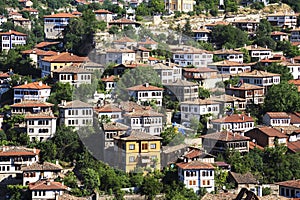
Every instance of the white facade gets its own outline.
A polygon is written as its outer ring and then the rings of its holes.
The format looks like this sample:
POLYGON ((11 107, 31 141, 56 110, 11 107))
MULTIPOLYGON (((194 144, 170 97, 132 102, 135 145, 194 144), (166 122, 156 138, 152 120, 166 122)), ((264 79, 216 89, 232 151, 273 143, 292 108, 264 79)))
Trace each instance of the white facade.
POLYGON ((1 40, 1 49, 2 51, 5 50, 7 51, 16 47, 17 46, 22 46, 26 45, 27 35, 19 32, 13 31, 9 30, 11 31, 5 32, 0 32, 1 40))
POLYGON ((32 83, 26 84, 14 87, 14 103, 17 103, 22 101, 23 100, 34 100, 46 102, 46 100, 50 97, 51 87, 41 82, 34 82, 32 83))
POLYGON ((78 67, 72 66, 69 67, 61 68, 53 71, 53 76, 60 82, 66 84, 64 83, 69 83, 76 88, 77 88, 82 84, 91 84, 92 76, 92 72, 89 71, 78 67))
POLYGON ((193 30, 194 35, 194 39, 197 41, 201 41, 208 42, 210 38, 210 35, 211 31, 206 29, 202 29, 204 30, 193 30))
POLYGON ((41 141, 39 142, 45 141, 53 137, 56 131, 56 120, 57 118, 52 114, 48 115, 44 115, 42 113, 38 114, 26 115, 25 118, 27 133, 30 139, 30 141, 34 142, 35 141, 41 141))
POLYGON ((101 120, 101 118, 105 116, 109 118, 110 120, 114 122, 118 122, 122 121, 123 117, 122 116, 122 110, 114 105, 110 104, 106 104, 108 105, 104 105, 103 107, 93 109, 95 110, 95 111, 98 115, 99 120, 101 120))
POLYGON ((267 19, 272 25, 282 27, 291 28, 296 26, 297 24, 297 15, 292 13, 274 13, 276 14, 271 14, 267 16, 267 19))
POLYGON ((136 58, 136 55, 134 51, 129 49, 111 49, 106 51, 106 64, 111 63, 119 64, 123 64, 129 62, 135 62, 136 58))
POLYGON ((264 87, 268 87, 274 85, 276 85, 280 83, 280 74, 276 74, 263 71, 262 71, 255 70, 251 72, 247 72, 239 74, 239 76, 243 81, 245 83, 264 87))
POLYGON ((161 82, 162 84, 171 83, 182 78, 182 68, 177 66, 169 66, 172 64, 168 63, 164 64, 162 63, 158 63, 154 65, 153 68, 158 74, 159 78, 160 76, 161 82))
POLYGON ((181 102, 180 106, 181 112, 181 121, 189 121, 194 117, 199 120, 201 116, 201 115, 212 114, 213 116, 217 116, 220 112, 220 109, 219 104, 220 103, 209 100, 205 100, 197 99, 193 101, 189 101, 181 102))
POLYGON ((214 69, 218 69, 218 71, 222 74, 237 74, 245 72, 251 71, 251 65, 249 64, 245 64, 233 61, 223 60, 225 61, 221 61, 209 64, 208 67, 214 69))
POLYGON ((60 114, 60 124, 64 124, 65 126, 69 126, 74 127, 76 131, 77 130, 81 127, 92 126, 93 124, 93 109, 91 105, 85 103, 78 100, 73 100, 75 101, 67 102, 63 101, 59 106, 60 114))
POLYGON ((223 117, 223 118, 218 119, 214 120, 211 122, 213 126, 217 131, 221 131, 226 130, 232 132, 238 132, 243 133, 254 128, 254 121, 251 117, 244 114, 231 114, 233 115, 223 117))
POLYGON ((291 62, 293 63, 287 62, 282 62, 281 64, 289 68, 290 72, 295 80, 300 79, 300 63, 296 63, 292 60, 291 62))
POLYGON ((180 49, 172 51, 174 63, 184 67, 191 65, 198 67, 207 67, 207 63, 208 64, 213 62, 213 53, 208 51, 197 49, 190 47, 185 47, 180 49))
POLYGON ((290 116, 287 113, 283 112, 267 112, 263 117, 263 123, 268 126, 290 126, 291 120, 290 116))
POLYGON ((223 50, 215 51, 214 50, 214 55, 218 56, 219 58, 224 59, 230 61, 241 63, 243 63, 243 52, 238 52, 238 51, 222 49, 223 50))

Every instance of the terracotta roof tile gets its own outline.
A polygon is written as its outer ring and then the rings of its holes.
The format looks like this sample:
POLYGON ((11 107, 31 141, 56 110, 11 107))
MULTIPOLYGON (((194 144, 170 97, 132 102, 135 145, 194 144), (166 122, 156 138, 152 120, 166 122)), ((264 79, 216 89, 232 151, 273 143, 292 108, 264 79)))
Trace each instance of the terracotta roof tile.
POLYGON ((130 135, 125 134, 121 136, 113 137, 118 140, 131 141, 146 141, 150 140, 154 141, 153 140, 157 141, 158 140, 162 140, 162 138, 157 136, 152 135, 144 132, 133 130, 130 132, 130 135))
POLYGON ((277 185, 282 186, 288 187, 291 188, 300 189, 300 179, 296 180, 290 180, 276 183, 277 185))
POLYGON ((288 138, 288 136, 284 134, 280 131, 272 127, 271 127, 263 126, 265 127, 255 128, 257 129, 262 133, 270 137, 286 138, 288 138))
POLYGON ((270 115, 268 116, 272 119, 278 118, 283 119, 290 119, 290 116, 285 112, 268 112, 265 114, 270 115))
POLYGON ((179 168, 184 169, 215 169, 215 168, 211 163, 207 163, 196 160, 197 161, 185 162, 178 163, 176 164, 179 168))
POLYGON ((215 63, 211 63, 208 65, 223 66, 251 66, 255 64, 256 63, 243 63, 232 61, 226 60, 222 60, 224 61, 213 62, 215 63))
POLYGON ((121 101, 119 104, 120 108, 124 111, 127 112, 131 112, 140 110, 144 110, 145 108, 145 106, 138 105, 136 102, 130 101, 121 101))
POLYGON ((177 86, 181 87, 190 86, 198 86, 198 84, 193 82, 180 79, 177 79, 177 80, 171 83, 167 83, 163 85, 170 86, 168 85, 173 86, 177 86))
POLYGON ((238 97, 225 94, 224 95, 212 97, 209 99, 215 100, 213 101, 224 102, 233 102, 235 101, 244 102, 247 100, 239 97, 238 97))
POLYGON ((27 34, 26 34, 12 30, 5 32, 0 32, 0 35, 14 35, 23 36, 27 36, 27 34))
POLYGON ((257 51, 267 51, 265 50, 270 51, 271 51, 271 49, 262 47, 260 46, 255 45, 251 45, 244 47, 236 49, 239 50, 243 48, 250 51, 256 50, 257 51))
POLYGON ((116 112, 122 112, 122 110, 118 107, 112 104, 108 104, 106 105, 102 106, 104 107, 94 108, 94 110, 99 113, 116 112))
POLYGON ((109 122, 111 123, 107 123, 103 124, 103 130, 106 131, 125 131, 129 129, 130 127, 121 123, 117 122, 109 122))
POLYGON ((33 12, 40 12, 36 9, 32 8, 23 8, 22 11, 33 12))
POLYGON ((300 124, 300 113, 298 112, 292 112, 294 113, 289 113, 291 120, 291 124, 300 124))
POLYGON ((65 105, 59 104, 59 107, 62 108, 92 108, 92 105, 86 103, 79 100, 74 100, 72 101, 66 102, 66 104, 65 105))
POLYGON ((128 37, 123 37, 119 39, 113 41, 113 43, 122 43, 131 42, 135 42, 135 41, 128 37))
POLYGON ((221 132, 217 132, 205 135, 200 136, 200 138, 212 140, 217 140, 226 142, 233 141, 250 141, 250 138, 248 137, 243 136, 239 134, 235 134, 231 132, 227 131, 223 131, 221 132))
POLYGON ((49 15, 45 15, 44 18, 75 18, 76 16, 69 13, 57 13, 55 14, 49 15))
POLYGON ((24 171, 61 171, 63 168, 59 165, 54 164, 49 162, 44 162, 43 164, 35 163, 31 164, 33 165, 25 166, 21 167, 21 170, 24 171))
POLYGON ((42 56, 52 56, 57 55, 57 52, 53 51, 45 51, 37 48, 33 48, 35 49, 25 50, 20 53, 25 54, 34 54, 42 56))
POLYGON ((289 34, 279 31, 273 31, 275 32, 271 32, 271 36, 282 35, 288 36, 287 35, 289 34))
POLYGON ((208 72, 218 72, 218 70, 211 69, 211 68, 204 67, 200 67, 198 68, 182 68, 183 71, 188 72, 199 73, 203 72, 201 73, 208 72))
POLYGON ((111 14, 113 13, 109 11, 104 9, 101 9, 94 11, 94 13, 99 14, 111 14))
POLYGON ((48 111, 50 112, 45 112, 33 113, 27 112, 25 115, 25 119, 55 119, 58 117, 55 117, 53 113, 51 112, 53 111, 48 111))
POLYGON ((140 23, 133 21, 129 19, 123 18, 109 22, 109 24, 140 24, 140 23))
POLYGON ((233 115, 226 116, 222 118, 214 120, 211 121, 214 123, 234 123, 241 122, 239 123, 248 122, 254 122, 254 119, 251 117, 247 115, 243 114, 231 114, 233 115))
POLYGON ((39 154, 40 150, 38 149, 32 149, 20 146, 1 146, 0 149, 0 157, 3 156, 34 156, 39 154))
POLYGON ((127 90, 132 91, 161 91, 165 89, 162 88, 158 88, 160 87, 153 86, 149 84, 148 85, 146 84, 141 84, 143 85, 139 85, 127 88, 127 90))
POLYGON ((40 48, 47 47, 47 46, 59 44, 59 42, 48 42, 42 41, 44 42, 41 42, 35 45, 36 48, 40 48))
POLYGON ((14 103, 14 104, 10 106, 12 107, 22 107, 20 108, 27 107, 51 107, 55 104, 53 104, 46 102, 31 100, 23 100, 23 101, 18 103, 14 103))
POLYGON ((116 81, 117 77, 113 75, 109 76, 107 76, 100 79, 104 82, 116 82, 117 80, 116 81))
POLYGON ((17 86, 13 87, 13 89, 32 89, 36 90, 47 89, 51 89, 51 87, 41 82, 32 82, 34 83, 30 83, 17 86))
POLYGON ((48 180, 41 180, 39 181, 38 181, 34 183, 30 183, 29 186, 29 190, 66 190, 68 187, 59 182, 50 181, 48 180))
POLYGON ((0 71, 0 78, 9 78, 11 76, 9 72, 3 73, 4 72, 1 73, 0 71))
POLYGON ((140 45, 147 45, 158 44, 158 43, 151 39, 147 38, 148 39, 143 40, 137 43, 140 45))
POLYGON ((71 73, 76 74, 80 73, 87 74, 92 74, 92 72, 83 68, 79 66, 73 65, 69 66, 68 66, 61 68, 59 68, 55 70, 52 71, 55 73, 71 73))
POLYGON ((119 49, 114 48, 112 49, 107 49, 106 52, 109 53, 135 53, 135 51, 127 48, 117 48, 119 49))
POLYGON ((68 52, 65 52, 61 53, 56 54, 58 55, 50 56, 46 57, 42 59, 42 61, 49 62, 70 62, 81 63, 86 62, 88 61, 88 57, 84 57, 78 56, 68 52))
POLYGON ((250 72, 244 72, 239 74, 239 77, 267 77, 280 76, 280 74, 272 73, 266 71, 254 70, 250 72))
POLYGON ((217 50, 212 52, 217 55, 226 54, 243 54, 243 52, 237 51, 230 49, 220 49, 222 50, 217 50))
POLYGON ((252 150, 256 148, 260 150, 264 150, 264 148, 263 147, 259 145, 254 143, 255 142, 250 141, 249 144, 249 149, 250 149, 252 150))
POLYGON ((249 172, 245 173, 247 174, 242 174, 233 172, 229 172, 235 181, 239 184, 258 184, 258 182, 256 178, 249 172))
POLYGON ((125 117, 129 116, 127 117, 150 117, 148 116, 155 117, 161 117, 165 116, 161 113, 154 111, 150 109, 145 109, 141 110, 136 110, 132 112, 125 114, 124 115, 125 117))
POLYGON ((201 105, 208 105, 215 104, 219 104, 219 103, 210 99, 196 99, 193 101, 185 101, 180 103, 182 104, 186 104, 201 105))
POLYGON ((246 83, 243 83, 240 87, 234 86, 227 86, 226 89, 235 90, 259 90, 263 89, 263 87, 250 84, 246 83))
POLYGON ((287 146, 289 150, 295 153, 296 153, 300 152, 300 140, 292 142, 287 142, 287 146))
POLYGON ((212 31, 208 29, 198 29, 196 30, 192 30, 192 32, 197 33, 209 33, 212 31))

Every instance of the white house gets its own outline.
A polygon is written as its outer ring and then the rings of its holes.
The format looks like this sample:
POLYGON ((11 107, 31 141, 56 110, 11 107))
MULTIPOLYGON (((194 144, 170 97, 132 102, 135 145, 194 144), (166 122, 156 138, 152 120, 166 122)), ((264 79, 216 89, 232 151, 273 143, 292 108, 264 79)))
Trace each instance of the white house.
POLYGON ((59 105, 59 110, 60 124, 64 124, 65 126, 69 126, 74 127, 77 131, 80 127, 91 126, 93 125, 93 108, 92 106, 88 104, 78 100, 74 100, 69 102, 63 101, 59 105))
POLYGON ((279 187, 279 195, 284 197, 291 198, 296 198, 296 199, 300 197, 300 179, 296 179, 298 180, 289 180, 281 182, 276 183, 279 187))
POLYGON ((181 121, 189 121, 194 117, 198 119, 199 120, 201 116, 201 115, 212 114, 215 116, 217 116, 220 112, 219 103, 211 100, 209 99, 196 99, 193 101, 185 101, 180 103, 181 115, 181 121))
POLYGON ((292 28, 296 26, 297 24, 297 17, 298 15, 293 12, 287 13, 289 12, 275 12, 275 13, 267 15, 267 21, 269 21, 273 26, 277 26, 285 28, 292 28))
POLYGON ((252 57, 250 58, 255 58, 259 60, 261 60, 267 58, 271 58, 272 56, 272 50, 266 47, 261 47, 255 44, 255 45, 244 46, 244 47, 237 49, 238 50, 239 50, 243 48, 249 51, 250 56, 252 57))
POLYGON ((267 112, 263 117, 263 123, 268 126, 290 126, 291 120, 291 119, 290 115, 285 112, 267 112))
POLYGON ((161 81, 161 82, 163 85, 167 83, 171 83, 182 78, 182 68, 178 66, 168 62, 169 63, 158 63, 154 64, 153 69, 157 72, 159 77, 160 77, 161 81))
POLYGON ((222 50, 217 50, 213 52, 214 55, 220 58, 225 60, 232 61, 240 63, 243 63, 243 52, 237 51, 230 49, 220 49, 222 50))
POLYGON ((122 135, 129 129, 129 127, 121 123, 115 122, 111 122, 109 123, 105 123, 103 124, 104 138, 105 143, 104 145, 104 149, 106 149, 114 147, 114 137, 122 135))
POLYGON ((105 86, 105 90, 108 91, 110 91, 114 89, 115 88, 117 83, 118 77, 117 77, 113 75, 109 76, 108 75, 102 78, 101 79, 105 86))
POLYGON ((185 46, 187 47, 172 47, 171 49, 173 56, 174 63, 179 65, 183 67, 191 65, 198 67, 207 67, 207 64, 213 62, 213 54, 212 52, 200 49, 197 49, 193 47, 185 46))
POLYGON ((129 62, 135 62, 136 58, 136 56, 135 51, 127 48, 120 48, 118 49, 107 49, 106 52, 106 64, 111 63, 119 64, 123 64, 129 62))
POLYGON ((122 116, 122 110, 120 108, 113 104, 107 104, 101 107, 94 108, 94 110, 98 115, 99 120, 103 117, 105 116, 112 120, 113 122, 118 121, 118 122, 122 121, 123 117, 122 116))
POLYGON ((14 103, 16 103, 20 102, 24 100, 36 100, 45 102, 49 97, 50 96, 51 88, 51 87, 46 84, 45 84, 40 81, 39 82, 25 83, 25 84, 13 87, 14 91, 14 103))
POLYGON ((210 40, 211 30, 205 29, 199 29, 197 30, 192 30, 193 34, 194 34, 193 38, 197 41, 201 41, 208 42, 210 40))
POLYGON ((129 95, 134 98, 134 100, 145 104, 149 104, 152 100, 158 106, 162 106, 163 90, 163 88, 158 88, 160 87, 153 86, 148 83, 144 83, 146 84, 134 86, 129 88, 127 88, 129 95))
POLYGON ((292 59, 291 58, 290 62, 286 61, 281 62, 280 64, 285 66, 289 68, 290 72, 295 80, 300 79, 300 63, 293 62, 295 61, 292 59))
POLYGON ((48 56, 52 56, 57 55, 57 52, 53 51, 47 51, 37 48, 32 48, 34 49, 26 50, 25 50, 21 52, 23 56, 27 56, 32 60, 32 64, 38 68, 41 68, 41 61, 44 57, 48 56))
POLYGON ((126 125, 130 126, 132 130, 136 130, 140 131, 145 132, 152 135, 160 135, 162 131, 163 127, 163 114, 156 112, 150 109, 142 109, 144 110, 140 110, 134 111, 130 113, 124 114, 124 121, 126 125))
POLYGON ((254 120, 250 115, 240 114, 232 114, 219 119, 213 120, 211 122, 214 128, 218 131, 226 130, 232 132, 237 132, 241 134, 245 133, 244 132, 254 128, 254 120))
POLYGON ((238 75, 243 81, 245 83, 251 84, 264 87, 264 88, 268 88, 272 86, 272 85, 276 85, 280 83, 280 74, 271 73, 266 71, 264 71, 254 70, 250 72, 246 72, 238 74, 238 75))
POLYGON ((58 197, 59 196, 63 195, 64 191, 65 191, 69 188, 63 184, 64 183, 56 182, 55 182, 51 180, 41 180, 34 183, 30 183, 29 186, 29 191, 31 192, 32 200, 39 200, 43 199, 52 200, 56 200, 58 197))
POLYGON ((216 62, 208 64, 208 67, 212 69, 218 69, 218 71, 222 74, 239 74, 239 73, 251 71, 251 66, 255 64, 253 63, 243 63, 234 61, 224 60, 222 61, 216 62))
POLYGON ((27 36, 28 35, 23 33, 11 30, 7 31, 9 32, 0 32, 1 51, 5 50, 7 51, 11 49, 13 49, 17 46, 22 46, 26 45, 27 36))
POLYGON ((28 166, 23 166, 22 165, 21 170, 23 174, 23 184, 24 186, 29 184, 30 183, 34 183, 42 179, 54 179, 58 177, 61 172, 63 168, 60 165, 51 163, 49 162, 45 162, 41 164, 39 163, 33 163, 32 165, 28 166))
POLYGON ((113 13, 107 10, 101 9, 99 10, 94 11, 96 18, 99 21, 104 21, 108 23, 109 22, 113 20, 112 14, 113 13))
POLYGON ((199 193, 199 189, 201 188, 205 188, 208 193, 213 192, 215 187, 214 175, 214 171, 215 167, 210 163, 206 163, 196 160, 197 161, 185 162, 177 163, 179 180, 184 183, 185 187, 189 189, 193 189, 194 193, 199 193))

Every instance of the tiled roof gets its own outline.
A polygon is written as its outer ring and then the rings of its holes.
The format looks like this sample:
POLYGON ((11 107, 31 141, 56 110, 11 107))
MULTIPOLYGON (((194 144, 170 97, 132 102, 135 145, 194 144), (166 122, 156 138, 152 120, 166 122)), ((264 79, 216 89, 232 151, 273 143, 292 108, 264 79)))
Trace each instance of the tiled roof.
POLYGON ((218 70, 216 70, 206 67, 201 67, 197 68, 182 68, 183 71, 187 72, 198 73, 213 72, 218 72, 218 70))
POLYGON ((12 20, 14 21, 29 21, 31 20, 21 17, 23 18, 16 18, 12 20))
POLYGON ((136 49, 141 51, 148 52, 152 51, 142 46, 141 46, 136 49))
POLYGON ((269 77, 276 76, 280 76, 280 74, 270 73, 271 72, 256 70, 252 70, 254 71, 248 72, 239 73, 239 77, 269 77))
POLYGON ((147 38, 148 39, 143 40, 137 43, 140 45, 145 45, 158 44, 158 43, 151 39, 147 38))
POLYGON ((251 117, 247 115, 243 114, 231 114, 233 115, 226 116, 222 118, 214 120, 211 121, 214 123, 236 123, 241 122, 239 123, 248 122, 254 122, 254 119, 251 117))
POLYGON ((163 63, 156 63, 155 65, 154 63, 153 69, 156 70, 173 70, 173 68, 163 63))
POLYGON ((125 18, 123 18, 109 22, 109 24, 141 24, 139 23, 125 18))
POLYGON ((163 85, 169 86, 167 85, 174 86, 183 86, 181 87, 190 86, 198 86, 198 84, 193 82, 188 81, 180 79, 177 79, 177 80, 171 83, 167 83, 163 85))
POLYGON ((250 20, 236 20, 232 22, 230 22, 234 24, 235 23, 254 23, 259 24, 259 22, 258 21, 250 20))
POLYGON ((243 54, 243 52, 237 51, 230 49, 220 49, 222 50, 217 50, 212 52, 217 55, 222 54, 243 54))
POLYGON ((243 63, 232 61, 226 60, 222 60, 224 61, 213 62, 215 63, 211 63, 208 65, 223 66, 250 66, 256 64, 254 63, 243 63))
POLYGON ((160 59, 150 56, 149 56, 148 60, 151 61, 156 61, 160 60, 160 59))
MULTIPOLYGON (((300 80, 298 79, 296 80, 289 80, 288 83, 296 85, 300 85, 300 80)), ((299 63, 299 65, 300 65, 300 64, 299 63)))
POLYGON ((59 104, 59 107, 62 108, 92 108, 92 106, 91 105, 86 103, 79 100, 72 100, 74 101, 66 102, 66 104, 64 105, 59 104))
POLYGON ((132 91, 161 91, 165 89, 162 88, 158 88, 160 87, 153 86, 149 84, 148 85, 146 84, 141 84, 143 85, 138 85, 131 87, 127 88, 127 90, 132 91))
POLYGON ((295 153, 296 153, 300 152, 300 140, 296 141, 290 142, 287 142, 287 146, 289 150, 295 153))
POLYGON ((210 33, 211 31, 212 30, 204 29, 199 29, 195 30, 192 30, 192 32, 197 33, 210 33))
POLYGON ((108 104, 106 105, 102 106, 104 107, 94 108, 94 110, 99 113, 116 112, 122 112, 122 110, 118 107, 112 104, 108 104))
POLYGON ((221 96, 219 96, 211 97, 212 100, 222 102, 229 102, 240 101, 244 102, 247 100, 239 97, 237 97, 225 94, 221 96))
POLYGON ((61 171, 63 168, 59 165, 54 164, 49 162, 44 162, 43 164, 35 163, 31 164, 33 165, 25 166, 21 167, 21 171, 61 171))
POLYGON ((82 13, 78 11, 74 11, 70 14, 75 15, 82 15, 82 13))
POLYGON ((184 169, 215 169, 215 168, 211 163, 207 163, 196 160, 197 161, 185 162, 178 163, 176 164, 179 168, 184 169))
POLYGON ((115 139, 127 141, 141 141, 154 140, 158 141, 156 140, 160 140, 163 138, 156 136, 152 135, 147 133, 134 130, 132 130, 129 136, 125 134, 125 135, 114 137, 115 139))
POLYGON ((18 16, 22 16, 22 14, 17 12, 12 12, 14 11, 8 13, 10 14, 7 15, 12 16, 13 15, 18 16))
POLYGON ((300 189, 300 179, 296 180, 290 180, 276 183, 277 185, 291 188, 300 189))
POLYGON ((53 51, 45 51, 37 48, 33 48, 35 49, 25 50, 20 53, 25 54, 34 54, 44 56, 52 56, 57 55, 57 52, 53 51))
POLYGON ((254 149, 256 148, 263 151, 265 149, 263 147, 257 144, 252 141, 249 141, 249 149, 253 150, 254 149))
POLYGON ((0 72, 0 78, 9 78, 11 76, 9 72, 3 73, 4 72, 0 72))
POLYGON ((99 10, 94 11, 94 13, 99 14, 111 14, 113 13, 107 10, 101 9, 99 10))
POLYGON ((215 165, 219 167, 228 167, 231 165, 223 161, 218 161, 213 163, 215 164, 215 165))
POLYGON ((0 149, 0 157, 3 156, 34 156, 39 154, 40 150, 38 149, 32 149, 20 146, 1 146, 0 149))
POLYGON ((263 89, 263 87, 251 84, 245 83, 244 83, 239 87, 235 86, 231 86, 230 88, 230 86, 226 87, 226 89, 235 90, 256 90, 263 89))
POLYGON ((109 53, 135 53, 135 51, 127 48, 114 48, 112 49, 107 49, 106 52, 109 53))
POLYGON ((22 11, 33 12, 39 12, 39 11, 33 8, 23 8, 22 11))
POLYGON ((177 54, 214 54, 211 52, 206 50, 194 48, 195 47, 183 47, 183 48, 172 50, 172 53, 177 54))
POLYGON ((57 13, 55 14, 49 15, 45 15, 44 18, 75 18, 76 16, 69 13, 57 13))
POLYGON ((18 103, 14 103, 14 104, 10 106, 12 107, 52 107, 53 105, 53 104, 46 102, 39 101, 33 100, 23 100, 23 101, 18 103))
POLYGON ((119 104, 120 108, 124 111, 127 112, 131 112, 139 110, 143 110, 146 108, 143 106, 139 105, 135 102, 131 101, 121 101, 119 104))
POLYGON ((200 138, 213 140, 217 140, 226 142, 235 141, 248 141, 251 139, 248 137, 246 137, 236 133, 235 135, 234 133, 227 131, 221 131, 223 132, 218 132, 212 133, 205 135, 201 135, 200 138))
POLYGON ((70 195, 70 194, 65 193, 61 195, 59 195, 57 200, 89 200, 92 198, 88 197, 78 197, 70 195))
POLYGON ((104 82, 115 82, 117 78, 116 76, 112 75, 111 76, 107 76, 100 79, 104 82))
POLYGON ((229 23, 224 21, 216 21, 214 22, 209 24, 205 24, 205 26, 212 26, 223 25, 227 26, 225 25, 229 25, 229 23))
POLYGON ((292 112, 294 113, 289 113, 291 120, 291 124, 300 124, 300 113, 298 112, 292 112))
POLYGON ((277 31, 271 32, 271 35, 274 36, 279 35, 283 35, 287 36, 288 34, 283 32, 277 31))
POLYGON ((59 182, 50 181, 46 180, 41 180, 39 181, 38 181, 34 183, 30 183, 29 186, 29 190, 66 190, 67 188, 68 187, 59 182))
POLYGON ((196 99, 193 101, 185 101, 180 103, 182 104, 186 104, 201 105, 208 105, 215 104, 219 104, 219 103, 210 99, 196 99))
POLYGON ((25 119, 55 119, 58 117, 55 117, 53 113, 51 112, 53 111, 48 111, 50 112, 45 112, 33 113, 27 112, 25 115, 25 119))
POLYGON ((35 45, 36 48, 40 48, 47 47, 47 46, 59 44, 59 42, 41 42, 35 45))
POLYGON ((124 131, 129 129, 129 126, 127 126, 121 123, 117 122, 111 122, 103 124, 103 130, 106 131, 124 131))
POLYGON ((298 16, 298 15, 294 13, 281 12, 277 12, 275 13, 274 13, 267 15, 268 17, 271 16, 298 16))
POLYGON ((124 114, 124 116, 133 117, 151 117, 149 116, 154 117, 161 117, 165 116, 161 113, 154 111, 150 109, 144 109, 142 110, 135 110, 135 111, 130 113, 124 114))
POLYGON ((17 86, 13 87, 13 89, 32 89, 37 90, 46 89, 50 89, 51 87, 41 82, 32 82, 34 83, 30 83, 17 86))
POLYGON ((203 154, 203 153, 204 152, 199 149, 192 149, 192 150, 188 152, 183 156, 189 159, 193 159, 192 158, 198 157, 203 154))
POLYGON ((242 174, 233 172, 229 172, 235 181, 239 184, 258 184, 258 182, 254 176, 249 172, 245 173, 247 174, 242 174))
POLYGON ((71 66, 67 66, 62 68, 59 68, 55 70, 53 70, 53 72, 58 73, 75 73, 73 74, 81 73, 85 73, 92 74, 92 72, 81 67, 76 66, 72 65, 71 66))
POLYGON ((123 37, 119 39, 113 41, 113 43, 122 43, 131 42, 135 42, 135 41, 128 37, 123 37))
POLYGON ((64 52, 62 53, 58 53, 57 55, 51 56, 46 57, 42 59, 42 61, 51 62, 74 62, 79 63, 86 62, 88 61, 88 57, 81 57, 68 52, 64 52))
POLYGON ((27 34, 26 34, 12 30, 10 30, 6 32, 0 32, 0 35, 14 35, 23 36, 27 36, 27 34))
POLYGON ((162 153, 165 153, 166 154, 174 152, 178 150, 185 149, 189 146, 186 144, 178 144, 180 145, 170 146, 162 146, 162 153))
POLYGON ((284 119, 290 119, 290 116, 285 112, 269 112, 265 113, 270 116, 269 117, 272 119, 279 119, 277 118, 284 119))
POLYGON ((286 138, 288 138, 288 136, 284 134, 280 131, 274 128, 265 126, 263 127, 257 128, 260 132, 270 137, 286 138))

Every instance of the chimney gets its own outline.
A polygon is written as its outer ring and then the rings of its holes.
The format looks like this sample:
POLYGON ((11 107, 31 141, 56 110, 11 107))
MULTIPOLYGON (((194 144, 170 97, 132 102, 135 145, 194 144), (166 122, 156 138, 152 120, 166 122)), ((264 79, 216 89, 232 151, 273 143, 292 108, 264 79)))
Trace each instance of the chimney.
POLYGON ((66 100, 61 100, 61 106, 65 106, 66 104, 66 100))
POLYGON ((243 114, 242 117, 243 122, 245 119, 243 114))
POLYGON ((149 87, 149 83, 147 83, 149 82, 145 83, 145 87, 149 87))
POLYGON ((48 186, 50 186, 50 181, 48 179, 46 182, 47 187, 48 186))
POLYGON ((59 165, 59 162, 57 158, 55 164, 58 165, 59 165))
POLYGON ((24 83, 24 85, 28 84, 27 79, 24 83))
POLYGON ((245 47, 248 45, 244 44, 244 48, 245 47))
POLYGON ((36 154, 36 148, 34 146, 33 151, 33 153, 36 154))
POLYGON ((39 86, 42 86, 43 85, 42 81, 40 81, 38 82, 39 86))
POLYGON ((251 115, 252 114, 248 113, 248 117, 251 117, 251 115))
POLYGON ((9 34, 10 33, 13 31, 9 30, 9 34))
POLYGON ((257 45, 256 43, 254 47, 257 49, 257 45))

